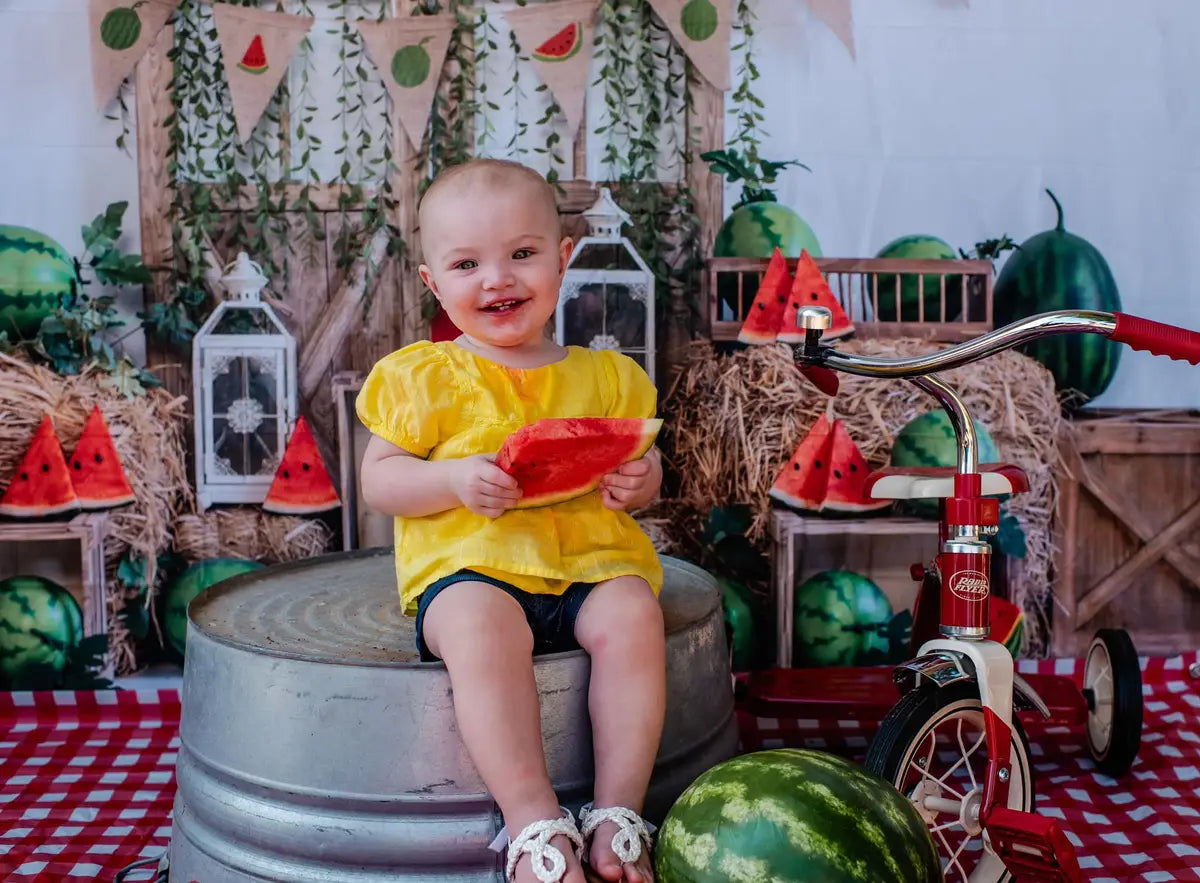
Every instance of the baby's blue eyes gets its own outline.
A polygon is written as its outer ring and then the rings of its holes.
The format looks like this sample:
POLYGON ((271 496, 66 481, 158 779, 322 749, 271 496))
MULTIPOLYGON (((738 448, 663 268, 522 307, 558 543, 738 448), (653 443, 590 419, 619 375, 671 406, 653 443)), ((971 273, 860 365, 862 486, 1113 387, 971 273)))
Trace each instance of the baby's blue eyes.
POLYGON ((471 260, 464 260, 455 264, 454 267, 456 269, 473 269, 477 265, 475 261, 471 260))
POLYGON ((531 256, 534 252, 530 249, 525 248, 519 249, 513 253, 513 257, 517 259, 521 259, 525 257, 531 256))
MULTIPOLYGON (((452 265, 454 269, 465 270, 473 269, 478 266, 477 262, 471 259, 465 259, 452 265)), ((522 260, 534 254, 534 249, 523 248, 515 251, 512 256, 515 259, 522 260)))

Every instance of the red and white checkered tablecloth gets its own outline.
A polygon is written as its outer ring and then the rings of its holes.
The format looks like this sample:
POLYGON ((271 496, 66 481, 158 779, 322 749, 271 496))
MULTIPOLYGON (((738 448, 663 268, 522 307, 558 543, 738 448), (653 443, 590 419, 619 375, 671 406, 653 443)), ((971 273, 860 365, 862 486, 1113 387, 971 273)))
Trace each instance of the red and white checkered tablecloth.
MULTIPOLYGON (((136 860, 161 855, 169 843, 180 704, 176 690, 61 693, 0 693, 0 883, 51 883, 55 881, 113 880, 115 874, 136 860)), ((1200 681, 1189 679, 1187 669, 1200 655, 1192 652, 1181 657, 1143 660, 1145 711, 1142 751, 1130 775, 1118 782, 1094 772, 1080 733, 1031 727, 1029 737, 1037 771, 1038 812, 1062 820, 1078 850, 1087 880, 1098 882, 1200 880, 1200 681)), ((809 746, 861 758, 872 734, 869 729, 838 721, 784 721, 740 715, 743 751, 782 745, 809 746)), ((1081 660, 1021 661, 1020 671, 1081 676, 1081 660)), ((153 879, 148 870, 129 875, 129 883, 153 879)))

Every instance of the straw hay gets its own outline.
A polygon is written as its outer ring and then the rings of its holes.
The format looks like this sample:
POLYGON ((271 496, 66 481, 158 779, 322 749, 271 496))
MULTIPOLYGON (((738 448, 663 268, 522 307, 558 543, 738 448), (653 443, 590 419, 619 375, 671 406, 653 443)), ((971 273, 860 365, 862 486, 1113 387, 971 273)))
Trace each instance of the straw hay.
MULTIPOLYGON (((909 421, 939 404, 909 382, 877 380, 839 373, 840 391, 833 401, 814 389, 796 372, 788 346, 757 346, 721 356, 704 340, 690 346, 684 366, 663 403, 665 422, 662 444, 676 484, 667 493, 698 513, 706 514, 711 507, 743 503, 754 513, 747 537, 764 553, 768 551, 769 489, 784 464, 820 413, 828 408, 841 419, 873 468, 886 464, 895 434, 909 421)), ((940 375, 960 394, 975 419, 989 429, 1004 459, 1022 467, 1029 473, 1030 493, 1015 496, 1007 505, 1025 529, 1028 550, 1012 588, 1012 598, 1026 613, 1026 653, 1045 651, 1052 548, 1051 523, 1057 494, 1051 473, 1059 458, 1055 441, 1062 417, 1052 375, 1033 359, 1010 351, 940 375)), ((886 356, 907 356, 938 348, 938 344, 917 340, 864 339, 841 342, 841 351, 886 356)), ((661 528, 670 529, 670 517, 661 528)))
POLYGON ((268 564, 281 563, 319 555, 327 551, 333 532, 322 521, 292 516, 274 515, 250 508, 210 510, 200 515, 184 515, 176 521, 176 550, 190 562, 222 557, 233 557, 256 560, 268 564))

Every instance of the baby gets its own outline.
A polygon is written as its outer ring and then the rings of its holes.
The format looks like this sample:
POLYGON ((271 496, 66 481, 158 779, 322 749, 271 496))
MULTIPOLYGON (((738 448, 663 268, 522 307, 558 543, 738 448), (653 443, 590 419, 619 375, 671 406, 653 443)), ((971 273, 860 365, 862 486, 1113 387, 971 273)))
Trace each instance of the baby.
POLYGON ((508 841, 506 881, 584 883, 582 861, 604 880, 646 883, 653 879, 650 830, 640 815, 662 733, 666 690, 664 622, 658 600, 663 570, 650 540, 627 512, 655 498, 663 475, 656 450, 606 476, 597 491, 551 506, 520 508, 518 483, 495 464, 495 454, 510 433, 543 417, 655 417, 657 390, 637 362, 613 351, 558 346, 544 335, 574 243, 562 234, 553 189, 539 174, 514 162, 478 160, 451 168, 432 182, 418 209, 424 258, 419 274, 462 334, 453 341, 413 343, 379 360, 368 376, 357 400, 356 413, 372 434, 360 469, 364 499, 372 508, 395 516, 395 559, 402 604, 416 619, 416 643, 422 659, 444 661, 450 678, 461 739, 503 815, 508 841), (596 771, 593 798, 580 812, 580 824, 557 802, 544 759, 533 655, 582 648, 591 658, 589 701, 596 771))

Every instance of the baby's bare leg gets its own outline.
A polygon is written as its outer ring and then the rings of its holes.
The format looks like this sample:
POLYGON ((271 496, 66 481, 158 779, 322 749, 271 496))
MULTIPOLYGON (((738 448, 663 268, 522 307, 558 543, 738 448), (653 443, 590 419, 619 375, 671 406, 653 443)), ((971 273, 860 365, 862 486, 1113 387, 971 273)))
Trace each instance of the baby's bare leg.
MULTIPOLYGON (((594 745, 595 767, 594 807, 624 806, 640 814, 660 743, 665 710, 666 677, 664 624, 660 604, 646 580, 628 575, 600 583, 589 594, 578 614, 575 630, 577 640, 592 658, 589 703, 594 745)), ((646 850, 637 863, 623 867, 610 848, 616 826, 607 822, 596 830, 590 853, 592 866, 606 880, 645 883, 653 879, 651 858, 646 850)))
MULTIPOLYGON (((447 587, 429 604, 423 623, 423 637, 429 649, 446 663, 452 686, 456 717, 461 737, 482 779, 499 806, 510 837, 515 838, 531 821, 556 818, 562 815, 546 769, 540 726, 539 698, 533 674, 532 655, 533 640, 523 611, 510 595, 484 582, 463 582, 447 587)), ((560 835, 551 841, 567 859, 566 883, 583 883, 583 876, 569 839, 560 835)), ((517 867, 517 881, 537 883, 526 856, 517 867)))

